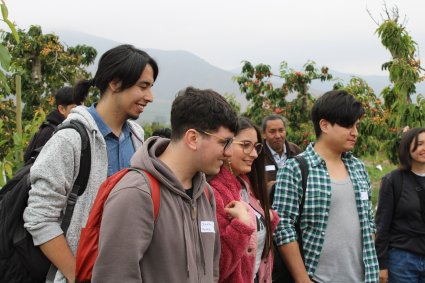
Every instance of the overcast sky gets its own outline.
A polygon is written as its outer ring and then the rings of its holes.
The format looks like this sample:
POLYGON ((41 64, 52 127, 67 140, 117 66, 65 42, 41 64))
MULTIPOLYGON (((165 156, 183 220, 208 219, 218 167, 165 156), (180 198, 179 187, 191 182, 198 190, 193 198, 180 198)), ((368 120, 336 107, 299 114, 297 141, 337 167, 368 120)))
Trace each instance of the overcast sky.
MULTIPOLYGON (((327 65, 332 69, 353 74, 372 75, 385 75, 380 69, 381 64, 389 59, 389 53, 383 47, 374 33, 377 27, 365 9, 369 9, 375 18, 380 21, 383 10, 383 1, 379 0, 197 0, 121 0, 117 1, 95 0, 5 0, 9 10, 9 17, 21 28, 26 28, 31 24, 41 25, 44 31, 66 30, 79 31, 124 43, 130 43, 142 48, 152 48, 166 50, 185 50, 193 53, 214 65, 228 70, 238 68, 242 60, 277 65, 283 60, 288 61, 292 66, 304 64, 308 59, 314 60, 320 65, 327 65)), ((425 56, 425 0, 393 0, 386 3, 388 7, 398 6, 402 18, 407 17, 407 29, 420 48, 421 59, 425 56)))

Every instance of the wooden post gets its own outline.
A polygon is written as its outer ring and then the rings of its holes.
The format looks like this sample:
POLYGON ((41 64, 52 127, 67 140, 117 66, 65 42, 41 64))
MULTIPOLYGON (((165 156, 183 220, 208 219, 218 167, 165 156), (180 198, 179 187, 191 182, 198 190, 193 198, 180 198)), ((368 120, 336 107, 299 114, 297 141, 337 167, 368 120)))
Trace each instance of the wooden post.
MULTIPOLYGON (((21 77, 20 75, 16 75, 15 79, 16 89, 16 131, 19 137, 20 142, 22 142, 23 135, 22 134, 22 116, 21 95, 21 77)), ((23 149, 21 149, 21 150, 17 152, 17 158, 19 161, 23 161, 23 149)))

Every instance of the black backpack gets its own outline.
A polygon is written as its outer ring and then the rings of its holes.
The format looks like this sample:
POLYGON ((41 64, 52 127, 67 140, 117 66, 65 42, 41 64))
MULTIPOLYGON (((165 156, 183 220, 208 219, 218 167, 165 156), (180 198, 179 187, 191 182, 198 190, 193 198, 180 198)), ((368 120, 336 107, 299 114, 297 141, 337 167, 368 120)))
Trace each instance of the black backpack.
MULTIPOLYGON (((0 282, 16 283, 45 282, 51 263, 41 251, 39 247, 34 246, 32 237, 24 227, 23 213, 27 205, 28 197, 28 193, 31 188, 29 171, 37 156, 35 154, 0 191, 0 282)), ((90 172, 91 162, 91 156, 89 136, 83 124, 77 121, 72 120, 69 122, 63 123, 57 127, 56 132, 63 129, 71 128, 76 130, 80 134, 82 147, 80 161, 80 167, 78 176, 68 197, 66 210, 62 222, 61 227, 65 235, 69 226, 77 198, 83 193, 87 185, 90 172)), ((41 152, 41 148, 36 151, 41 152)))

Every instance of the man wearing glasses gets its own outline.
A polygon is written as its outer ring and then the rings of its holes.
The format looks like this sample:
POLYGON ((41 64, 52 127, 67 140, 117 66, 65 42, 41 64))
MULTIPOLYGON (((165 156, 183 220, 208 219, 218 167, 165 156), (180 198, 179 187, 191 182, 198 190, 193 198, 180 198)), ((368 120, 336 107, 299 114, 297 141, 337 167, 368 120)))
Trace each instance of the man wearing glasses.
POLYGON ((220 240, 216 217, 216 206, 212 191, 206 182, 205 175, 216 175, 223 164, 232 154, 232 145, 234 134, 237 130, 237 115, 222 96, 211 90, 201 90, 189 87, 179 92, 172 105, 171 114, 171 140, 153 136, 145 142, 142 148, 137 151, 130 162, 133 167, 149 172, 160 183, 160 203, 158 215, 155 222, 150 186, 144 173, 130 171, 114 188, 105 204, 99 240, 99 254, 93 270, 93 282, 127 282, 216 282, 218 278, 220 251, 220 240))

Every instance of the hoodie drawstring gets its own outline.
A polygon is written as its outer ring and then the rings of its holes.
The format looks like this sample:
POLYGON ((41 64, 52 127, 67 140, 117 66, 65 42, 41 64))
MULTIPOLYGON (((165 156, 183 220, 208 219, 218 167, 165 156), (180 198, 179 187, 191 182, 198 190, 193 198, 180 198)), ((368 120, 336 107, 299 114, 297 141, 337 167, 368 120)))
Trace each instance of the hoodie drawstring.
POLYGON ((206 274, 206 268, 205 257, 204 246, 201 233, 200 234, 200 229, 198 229, 198 235, 200 240, 201 248, 201 256, 202 262, 204 273, 205 276, 206 274))
MULTIPOLYGON (((96 147, 96 131, 97 133, 96 129, 94 129, 92 130, 93 140, 93 147, 91 148, 95 149, 96 147)), ((93 157, 93 152, 92 155, 93 157)))
POLYGON ((186 218, 184 214, 184 210, 182 200, 179 196, 178 198, 178 202, 181 210, 181 214, 183 219, 183 228, 185 251, 186 268, 187 274, 188 279, 190 274, 189 268, 188 255, 189 254, 187 241, 186 228, 186 218))

